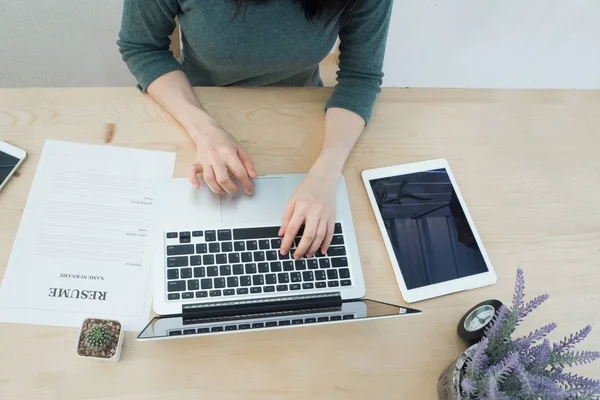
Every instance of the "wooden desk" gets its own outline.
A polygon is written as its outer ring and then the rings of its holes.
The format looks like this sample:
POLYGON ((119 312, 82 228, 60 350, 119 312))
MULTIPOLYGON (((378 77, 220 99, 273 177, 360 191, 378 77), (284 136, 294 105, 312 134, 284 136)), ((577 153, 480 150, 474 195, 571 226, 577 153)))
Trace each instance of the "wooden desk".
MULTIPOLYGON (((510 303, 516 267, 522 265, 526 274, 528 297, 546 292, 552 297, 523 327, 532 328, 554 320, 559 326, 553 339, 595 322, 596 328, 581 349, 600 349, 600 92, 552 91, 421 90, 385 89, 376 107, 374 118, 353 152, 344 171, 348 183, 369 298, 403 303, 359 175, 363 169, 441 157, 449 159, 500 279, 495 286, 418 303, 424 314, 415 318, 179 340, 137 343, 134 334, 127 334, 121 363, 97 363, 77 358, 74 347, 78 329, 7 324, 0 324, 0 395, 1 399, 172 399, 434 399, 437 379, 444 367, 465 349, 455 333, 457 321, 472 304, 493 297, 510 303)), ((0 272, 5 268, 43 143, 47 138, 90 143, 104 143, 106 123, 117 124, 112 145, 178 152, 175 176, 183 176, 195 153, 185 133, 162 110, 133 88, 121 89, 62 89, 0 90, 0 139, 26 149, 30 156, 20 174, 0 195, 0 272)), ((256 162, 259 174, 307 172, 321 141, 323 118, 322 107, 331 89, 201 89, 199 94, 209 111, 239 138, 256 162)), ((592 377, 600 377, 600 362, 577 370, 592 377)))

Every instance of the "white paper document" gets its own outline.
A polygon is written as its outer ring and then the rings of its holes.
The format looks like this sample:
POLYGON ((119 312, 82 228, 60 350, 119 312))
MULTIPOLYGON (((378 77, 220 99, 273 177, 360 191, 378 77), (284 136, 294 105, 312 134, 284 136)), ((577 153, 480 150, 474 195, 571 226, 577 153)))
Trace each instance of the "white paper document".
POLYGON ((172 176, 176 154, 171 153, 51 141, 46 140, 0 290, 0 321, 63 326, 79 326, 86 317, 118 319, 126 330, 140 331, 148 321, 151 301, 149 250, 146 246, 156 184, 172 176))

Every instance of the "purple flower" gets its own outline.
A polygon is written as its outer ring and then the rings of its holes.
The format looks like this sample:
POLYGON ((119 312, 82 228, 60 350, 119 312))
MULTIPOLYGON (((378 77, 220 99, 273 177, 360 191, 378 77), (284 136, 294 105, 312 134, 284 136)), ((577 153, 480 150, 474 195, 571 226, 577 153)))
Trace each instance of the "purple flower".
POLYGON ((513 297, 513 309, 517 309, 521 308, 523 302, 525 286, 524 273, 522 269, 518 267, 517 272, 515 290, 513 297))
POLYGON ((479 343, 475 345, 473 352, 470 357, 468 363, 467 361, 466 369, 469 375, 477 376, 478 375, 483 374, 489 365, 489 361, 488 357, 485 352, 486 351, 489 339, 484 337, 479 343))
POLYGON ((598 380, 587 378, 574 374, 570 373, 560 374, 556 377, 556 381, 564 387, 570 393, 578 391, 600 391, 600 380, 598 380))
POLYGON ((549 295, 545 294, 536 297, 524 305, 519 311, 519 322, 520 322, 530 313, 538 307, 544 302, 549 299, 549 295))
POLYGON ((577 344, 581 342, 588 336, 592 329, 592 325, 588 325, 578 332, 569 336, 558 343, 553 344, 553 351, 559 352, 565 350, 571 349, 577 344))
POLYGON ((544 326, 538 329, 526 336, 515 340, 515 344, 520 351, 526 351, 534 343, 544 338, 558 326, 554 322, 544 326))
POLYGON ((476 388, 474 383, 471 379, 467 378, 466 378, 462 380, 461 385, 462 390, 464 395, 469 396, 475 396, 477 393, 476 388))

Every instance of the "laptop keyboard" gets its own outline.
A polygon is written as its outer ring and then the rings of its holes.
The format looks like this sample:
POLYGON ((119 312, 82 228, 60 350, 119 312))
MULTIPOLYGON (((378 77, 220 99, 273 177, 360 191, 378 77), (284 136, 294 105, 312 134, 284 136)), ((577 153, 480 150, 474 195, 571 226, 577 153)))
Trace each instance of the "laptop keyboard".
POLYGON ((325 256, 319 252, 313 257, 294 260, 293 253, 300 241, 302 230, 295 239, 292 249, 287 256, 280 255, 281 238, 277 236, 280 227, 261 227, 234 229, 206 230, 195 230, 176 232, 167 232, 165 242, 166 246, 167 300, 174 301, 195 299, 218 298, 237 295, 258 295, 276 293, 281 294, 292 291, 347 287, 353 284, 348 261, 346 257, 346 248, 341 223, 336 223, 332 243, 325 256))

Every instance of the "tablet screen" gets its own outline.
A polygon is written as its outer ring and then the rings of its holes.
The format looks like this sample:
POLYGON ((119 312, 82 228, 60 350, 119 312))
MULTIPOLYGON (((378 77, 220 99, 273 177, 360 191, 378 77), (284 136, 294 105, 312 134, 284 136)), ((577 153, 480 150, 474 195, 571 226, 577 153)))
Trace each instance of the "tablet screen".
POLYGON ((370 180, 370 184, 389 238, 408 290, 487 272, 488 269, 456 193, 446 169, 438 169, 370 180))

